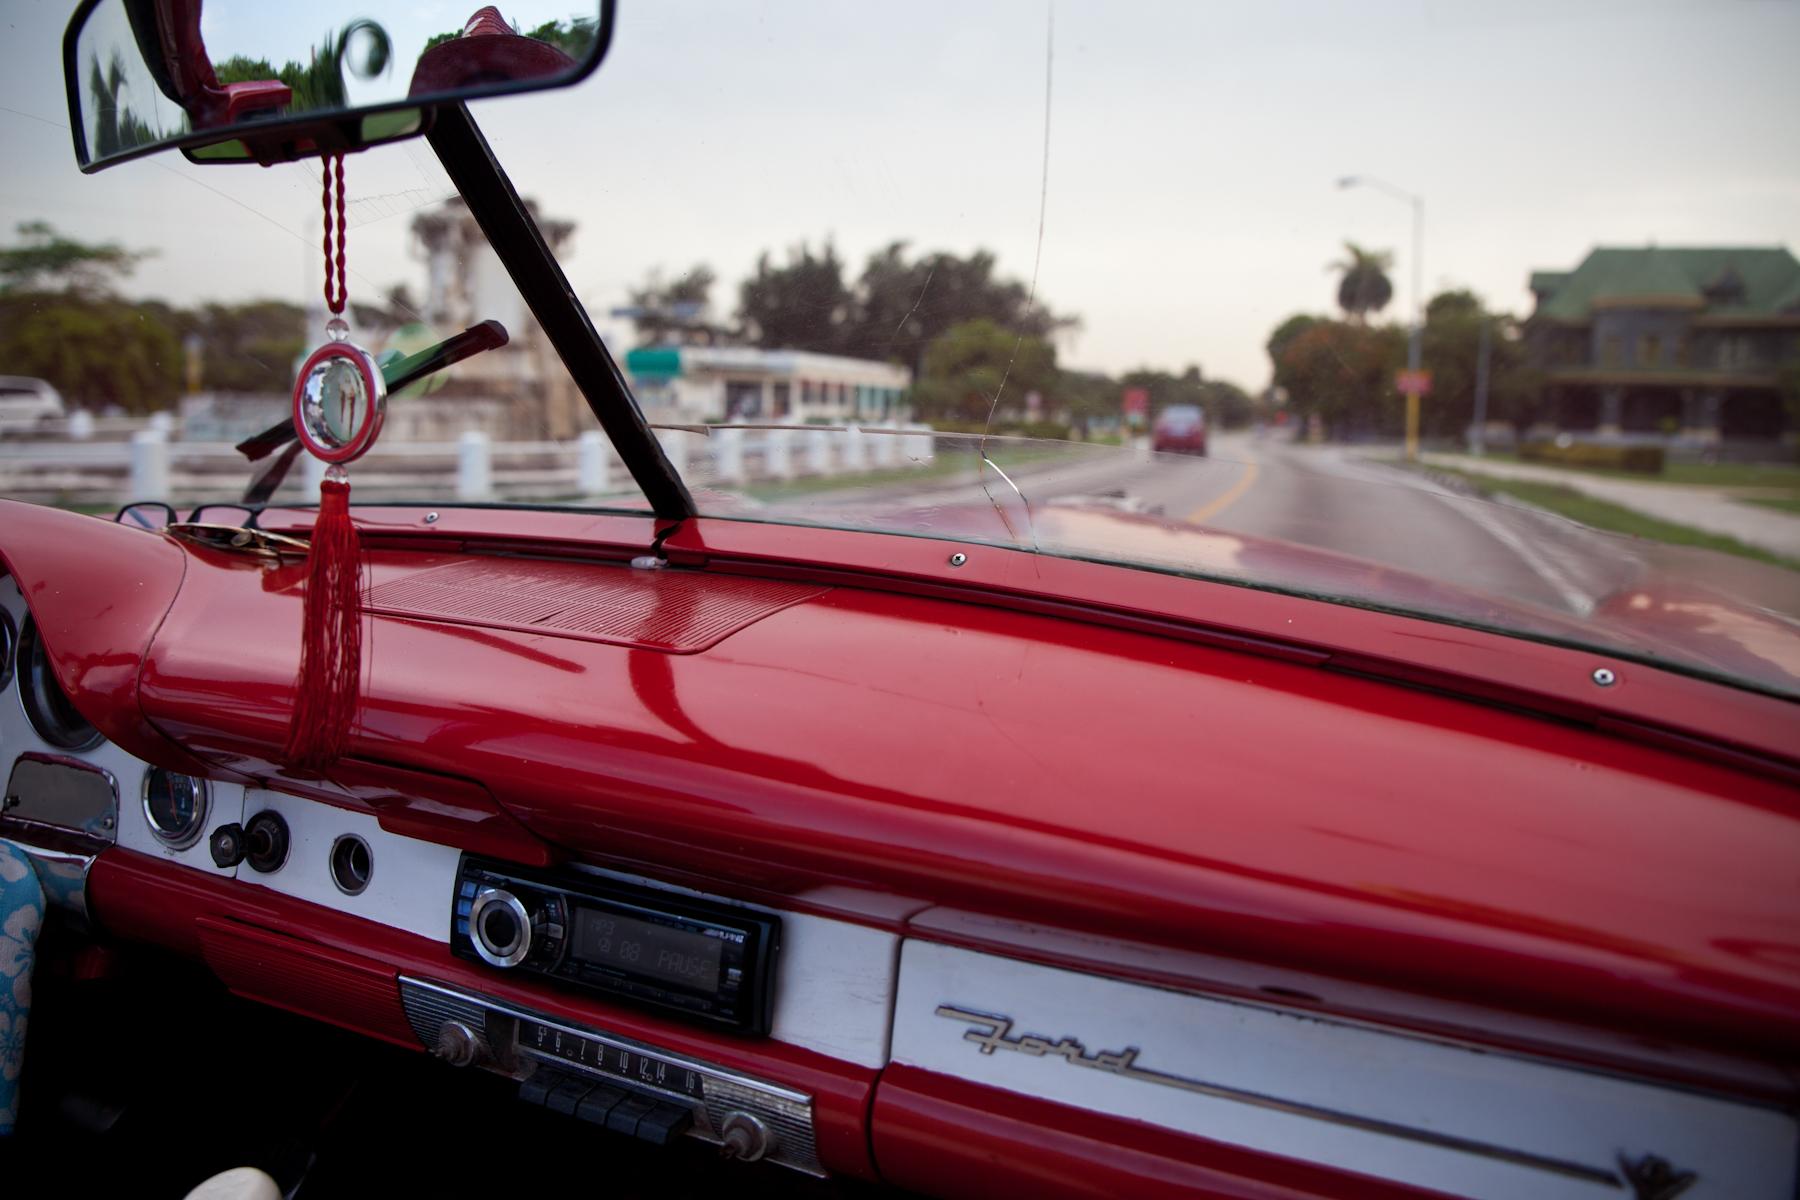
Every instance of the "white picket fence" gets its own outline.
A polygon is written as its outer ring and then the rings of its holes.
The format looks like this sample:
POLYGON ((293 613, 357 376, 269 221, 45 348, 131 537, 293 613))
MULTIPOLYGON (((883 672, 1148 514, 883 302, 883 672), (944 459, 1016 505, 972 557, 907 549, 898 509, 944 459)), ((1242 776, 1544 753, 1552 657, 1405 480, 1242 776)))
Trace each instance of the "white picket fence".
MULTIPOLYGON (((108 439, 80 436, 27 440, 0 438, 0 496, 54 503, 105 506, 134 501, 165 500, 183 504, 237 499, 253 470, 229 443, 180 441, 166 422, 132 422, 132 427, 106 431, 108 439)), ((477 431, 464 432, 456 442, 379 444, 350 470, 357 495, 370 499, 593 500, 636 493, 635 487, 603 432, 587 431, 571 442, 498 442, 477 431)), ((799 425, 664 427, 657 434, 672 464, 692 486, 739 487, 786 480, 897 470, 934 461, 934 434, 927 424, 893 424, 826 428, 799 425)), ((324 465, 304 454, 275 498, 303 502, 316 496, 324 465)))

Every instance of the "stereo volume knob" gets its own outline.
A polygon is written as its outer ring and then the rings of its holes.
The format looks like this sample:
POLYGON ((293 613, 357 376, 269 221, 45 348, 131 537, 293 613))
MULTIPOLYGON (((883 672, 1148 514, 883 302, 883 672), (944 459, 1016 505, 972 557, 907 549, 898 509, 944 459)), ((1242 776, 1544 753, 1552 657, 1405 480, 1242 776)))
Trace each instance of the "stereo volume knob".
POLYGON ((721 1151, 726 1157, 751 1162, 759 1160, 774 1147, 775 1139, 763 1121, 751 1114, 735 1109, 726 1115, 720 1127, 721 1151))
POLYGON ((478 893, 472 904, 469 920, 471 940, 478 955, 489 964, 501 968, 510 968, 523 961, 529 952, 531 940, 531 921, 524 904, 513 894, 503 889, 489 888, 478 893))
POLYGON ((479 1044, 472 1029, 461 1021, 448 1019, 440 1027, 437 1042, 432 1052, 438 1058, 453 1066, 467 1066, 474 1062, 479 1049, 479 1044))

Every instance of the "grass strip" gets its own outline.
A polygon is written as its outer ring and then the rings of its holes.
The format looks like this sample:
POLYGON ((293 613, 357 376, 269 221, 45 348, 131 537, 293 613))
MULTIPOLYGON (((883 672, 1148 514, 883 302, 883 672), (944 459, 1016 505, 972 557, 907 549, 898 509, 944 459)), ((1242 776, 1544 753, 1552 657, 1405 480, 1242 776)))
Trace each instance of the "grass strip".
POLYGON ((1693 546, 1727 553, 1798 571, 1800 563, 1733 538, 1650 516, 1617 504, 1586 495, 1565 485, 1494 477, 1459 469, 1433 465, 1430 470, 1462 478, 1484 496, 1503 494, 1599 530, 1632 536, 1673 545, 1693 546))

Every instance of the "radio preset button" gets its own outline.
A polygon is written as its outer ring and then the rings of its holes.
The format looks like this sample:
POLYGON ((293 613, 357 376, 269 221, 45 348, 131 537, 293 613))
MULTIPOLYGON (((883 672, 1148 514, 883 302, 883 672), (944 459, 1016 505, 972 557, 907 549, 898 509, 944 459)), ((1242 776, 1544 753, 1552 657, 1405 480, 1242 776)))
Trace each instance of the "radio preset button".
POLYGON ((640 1120, 655 1107, 654 1102, 637 1095, 627 1095, 610 1112, 606 1121, 606 1126, 610 1131, 635 1136, 640 1120))
POLYGON ((612 1109, 625 1099, 626 1093, 622 1089, 602 1084, 593 1088, 576 1108, 575 1114, 578 1118, 591 1123, 604 1126, 612 1109))
POLYGON ((567 1115, 575 1115, 578 1106, 595 1086, 591 1081, 571 1076, 551 1090, 547 1097, 546 1106, 552 1111, 567 1115))
POLYGON ((685 1132, 692 1122, 692 1110, 670 1103, 658 1103, 638 1121, 636 1136, 641 1140, 659 1146, 666 1146, 676 1137, 685 1132))

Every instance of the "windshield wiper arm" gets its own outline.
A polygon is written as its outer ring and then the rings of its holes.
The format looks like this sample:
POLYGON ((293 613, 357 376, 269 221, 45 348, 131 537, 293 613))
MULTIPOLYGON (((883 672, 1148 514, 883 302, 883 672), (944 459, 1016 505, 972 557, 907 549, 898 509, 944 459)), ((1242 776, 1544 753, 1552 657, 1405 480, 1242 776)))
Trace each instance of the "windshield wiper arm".
MULTIPOLYGON (((510 337, 499 321, 487 320, 414 355, 392 361, 381 368, 385 387, 392 394, 429 375, 481 352, 506 345, 510 337)), ((235 449, 253 463, 296 439, 291 416, 235 445, 235 449)), ((290 463, 292 455, 283 455, 290 463)))

